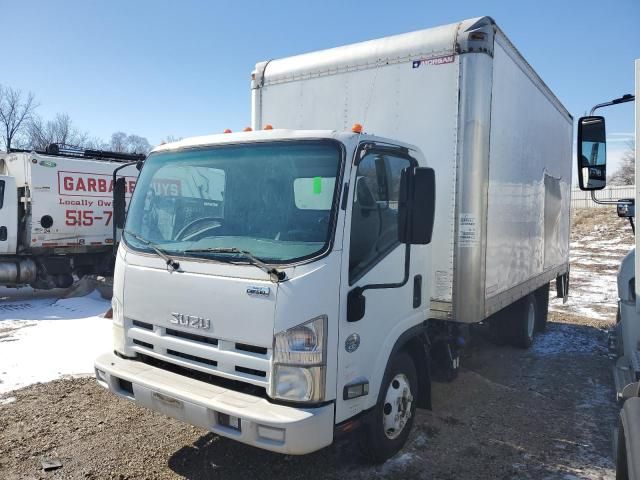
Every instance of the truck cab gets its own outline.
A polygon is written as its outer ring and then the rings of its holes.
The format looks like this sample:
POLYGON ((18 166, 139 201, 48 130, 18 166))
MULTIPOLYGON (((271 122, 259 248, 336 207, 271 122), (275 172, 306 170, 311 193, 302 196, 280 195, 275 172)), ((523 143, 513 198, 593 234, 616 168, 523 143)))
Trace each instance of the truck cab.
POLYGON ((98 382, 116 394, 163 413, 245 443, 281 453, 304 454, 332 444, 335 427, 348 430, 365 417, 369 449, 376 460, 386 459, 398 450, 406 440, 417 406, 429 406, 429 377, 426 324, 430 308, 430 246, 435 204, 435 176, 416 146, 362 133, 357 125, 350 133, 324 130, 266 130, 199 137, 159 146, 146 159, 131 201, 117 257, 114 280, 113 315, 114 351, 98 357, 95 368, 98 382))

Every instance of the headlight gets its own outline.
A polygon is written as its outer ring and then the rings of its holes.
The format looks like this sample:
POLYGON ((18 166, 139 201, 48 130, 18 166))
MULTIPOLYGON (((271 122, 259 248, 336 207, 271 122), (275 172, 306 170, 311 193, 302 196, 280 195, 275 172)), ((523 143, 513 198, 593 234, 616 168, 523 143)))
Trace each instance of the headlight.
POLYGON ((324 399, 326 368, 326 342, 327 320, 326 315, 322 315, 302 324, 275 335, 274 341, 273 364, 270 395, 274 398, 292 401, 309 401, 318 402, 324 399))
POLYGON ((111 302, 112 306, 112 320, 115 326, 124 326, 124 322, 123 307, 121 303, 117 299, 114 295, 111 302))

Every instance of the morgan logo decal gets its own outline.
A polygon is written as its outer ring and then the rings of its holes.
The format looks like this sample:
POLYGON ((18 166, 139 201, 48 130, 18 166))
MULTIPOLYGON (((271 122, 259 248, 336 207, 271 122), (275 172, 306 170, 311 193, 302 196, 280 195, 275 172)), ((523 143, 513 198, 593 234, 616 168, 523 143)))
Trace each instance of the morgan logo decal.
POLYGON ((421 66, 434 66, 451 63, 455 60, 455 55, 449 55, 445 56, 437 57, 426 59, 420 59, 412 61, 412 68, 415 69, 421 66))
POLYGON ((200 329, 209 330, 211 326, 211 320, 206 318, 178 313, 171 313, 172 318, 170 320, 171 324, 179 325, 185 327, 200 329))

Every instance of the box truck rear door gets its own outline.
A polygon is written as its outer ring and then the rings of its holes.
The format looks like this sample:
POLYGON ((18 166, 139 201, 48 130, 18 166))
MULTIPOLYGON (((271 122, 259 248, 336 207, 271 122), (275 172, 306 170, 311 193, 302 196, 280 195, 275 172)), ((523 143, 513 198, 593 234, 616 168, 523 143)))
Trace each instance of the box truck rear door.
POLYGON ((18 221, 17 217, 18 205, 18 198, 15 178, 8 176, 0 176, 0 254, 15 254, 17 247, 17 235, 18 221))

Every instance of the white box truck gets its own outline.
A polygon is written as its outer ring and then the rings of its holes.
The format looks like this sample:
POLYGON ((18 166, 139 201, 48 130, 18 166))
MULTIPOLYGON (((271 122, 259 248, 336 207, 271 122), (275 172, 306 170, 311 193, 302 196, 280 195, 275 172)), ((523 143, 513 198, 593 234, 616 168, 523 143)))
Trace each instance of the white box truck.
MULTIPOLYGON (((127 162, 142 160, 144 156, 101 151, 60 149, 58 145, 53 144, 44 152, 14 150, 0 155, 0 285, 12 287, 28 285, 38 289, 46 289, 70 286, 76 277, 92 274, 105 275, 113 272, 113 231, 112 227, 113 171, 127 162)), ((127 198, 133 190, 138 172, 133 165, 121 171, 127 176, 127 198)))
POLYGON ((593 107, 589 115, 579 119, 577 141, 577 164, 580 189, 592 192, 592 198, 595 203, 616 205, 618 216, 629 219, 635 238, 635 245, 621 262, 617 279, 618 295, 618 312, 615 326, 610 334, 610 346, 616 360, 613 372, 617 399, 622 406, 614 439, 617 473, 616 478, 620 480, 640 480, 640 300, 640 287, 635 277, 635 271, 640 268, 640 258, 636 253, 638 241, 634 223, 635 207, 640 181, 640 169, 638 163, 640 148, 638 141, 640 137, 640 104, 637 99, 640 94, 640 58, 635 63, 635 95, 627 94, 608 102, 604 102, 593 107), (601 108, 622 104, 635 101, 635 172, 636 198, 628 198, 617 200, 600 200, 595 192, 606 187, 606 140, 605 117, 594 115, 595 111, 601 108))
POLYGON ((572 133, 572 117, 491 20, 484 18, 260 64, 252 74, 253 131, 192 138, 155 148, 146 161, 129 208, 114 277, 114 351, 96 358, 96 380, 114 393, 152 409, 250 445, 282 453, 304 454, 332 444, 335 433, 358 429, 364 450, 373 461, 382 461, 401 449, 410 431, 416 407, 429 408, 432 375, 454 376, 464 326, 489 319, 499 333, 520 346, 530 345, 535 327, 545 324, 549 281, 568 276, 569 219, 572 133), (160 191, 156 183, 173 187, 160 191))

